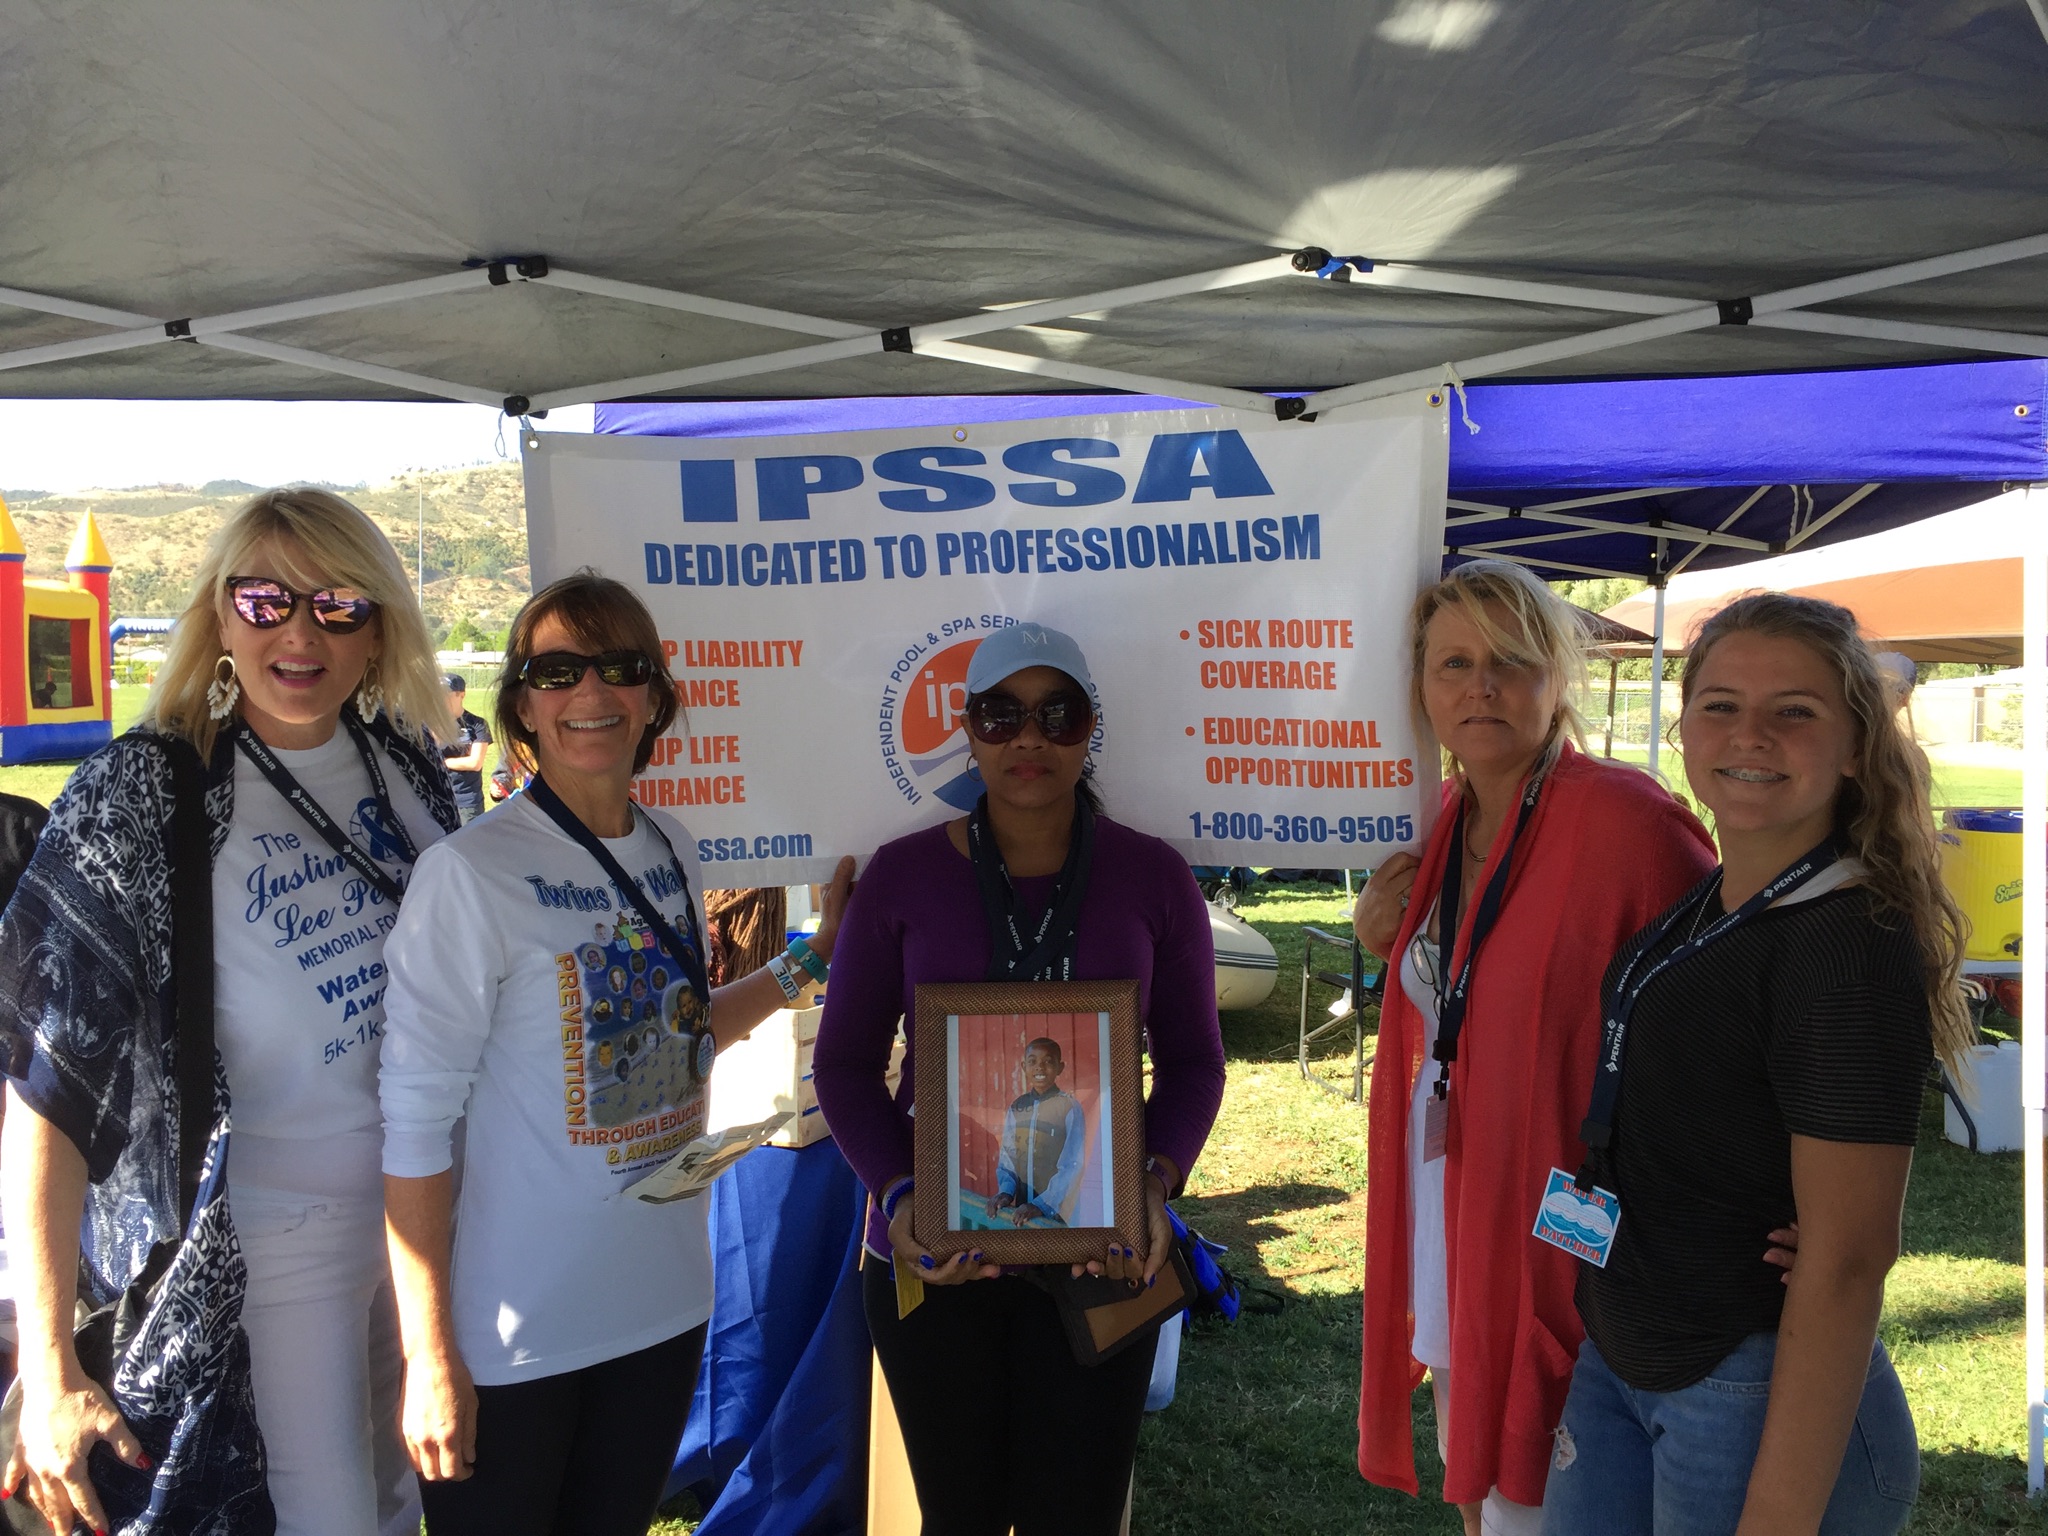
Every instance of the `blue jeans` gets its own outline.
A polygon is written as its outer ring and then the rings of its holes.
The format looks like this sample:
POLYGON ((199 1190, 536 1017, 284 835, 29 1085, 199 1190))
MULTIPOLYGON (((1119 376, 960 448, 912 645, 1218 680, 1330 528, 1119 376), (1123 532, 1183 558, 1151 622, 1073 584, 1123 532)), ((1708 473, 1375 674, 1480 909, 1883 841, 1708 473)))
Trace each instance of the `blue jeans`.
MULTIPOLYGON (((1633 1390, 1612 1372, 1589 1338, 1580 1348, 1543 1502, 1545 1536, 1728 1536, 1738 1524, 1764 1425, 1777 1335, 1763 1332, 1747 1338, 1696 1385, 1672 1393, 1633 1390)), ((1891 1536, 1904 1526, 1919 1488, 1919 1454, 1910 1409, 1882 1343, 1874 1344, 1866 1382, 1839 1474, 1820 1527, 1822 1536, 1891 1536)))

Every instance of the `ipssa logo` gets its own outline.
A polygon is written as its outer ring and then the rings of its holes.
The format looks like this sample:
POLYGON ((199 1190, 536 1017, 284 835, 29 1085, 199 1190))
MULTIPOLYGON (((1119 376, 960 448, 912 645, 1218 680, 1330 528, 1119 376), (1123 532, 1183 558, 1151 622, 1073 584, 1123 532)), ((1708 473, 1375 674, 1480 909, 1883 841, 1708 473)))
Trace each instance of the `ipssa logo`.
MULTIPOLYGON (((898 793, 911 805, 920 805, 930 796, 960 811, 971 811, 981 794, 981 783, 968 772, 970 756, 963 716, 968 694, 965 676, 981 636, 954 640, 931 632, 905 649, 893 665, 882 693, 878 715, 882 763, 898 793)), ((995 619, 990 628, 1011 621, 995 619)))

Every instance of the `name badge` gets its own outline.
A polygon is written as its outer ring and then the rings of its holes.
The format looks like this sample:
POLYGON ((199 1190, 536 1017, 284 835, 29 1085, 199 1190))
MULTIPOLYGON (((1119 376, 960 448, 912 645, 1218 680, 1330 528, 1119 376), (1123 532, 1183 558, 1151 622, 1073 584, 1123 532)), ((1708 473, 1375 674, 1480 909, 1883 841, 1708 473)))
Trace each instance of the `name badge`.
POLYGON ((1600 1268, 1606 1267, 1618 1225, 1620 1200, 1612 1192, 1596 1187, 1589 1191, 1578 1189, 1572 1175, 1554 1168, 1550 1172, 1532 1236, 1600 1268))
POLYGON ((1445 1157, 1447 1149, 1448 1104, 1446 1099, 1438 1098, 1432 1092, 1425 1101, 1424 1124, 1424 1162, 1432 1162, 1445 1157))

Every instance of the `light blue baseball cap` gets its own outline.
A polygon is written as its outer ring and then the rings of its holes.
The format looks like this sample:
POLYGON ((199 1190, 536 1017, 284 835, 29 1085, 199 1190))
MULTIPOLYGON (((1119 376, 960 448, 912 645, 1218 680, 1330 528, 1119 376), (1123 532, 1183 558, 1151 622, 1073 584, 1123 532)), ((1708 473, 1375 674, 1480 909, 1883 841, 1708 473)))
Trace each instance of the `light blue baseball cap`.
POLYGON ((969 663, 966 684, 970 696, 988 691, 1016 672, 1038 665, 1057 669, 1075 680, 1093 698, 1095 690, 1083 653, 1075 640, 1066 634, 1031 621, 1000 628, 979 643, 969 663))

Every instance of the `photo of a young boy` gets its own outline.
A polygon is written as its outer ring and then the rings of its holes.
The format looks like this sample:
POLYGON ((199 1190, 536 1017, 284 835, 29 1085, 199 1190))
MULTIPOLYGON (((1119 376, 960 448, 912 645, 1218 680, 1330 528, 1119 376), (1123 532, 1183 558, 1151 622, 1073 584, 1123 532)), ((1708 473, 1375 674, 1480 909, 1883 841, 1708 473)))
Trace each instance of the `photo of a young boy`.
POLYGON ((1070 1218, 1077 1184, 1086 1160, 1085 1118, 1079 1102, 1058 1085, 1066 1065, 1058 1042, 1042 1036, 1029 1042, 1019 1068, 1027 1090, 1013 1101, 1006 1112, 1000 1143, 997 1175, 998 1191, 990 1206, 999 1217, 1020 1225, 1065 1225, 1070 1218))

